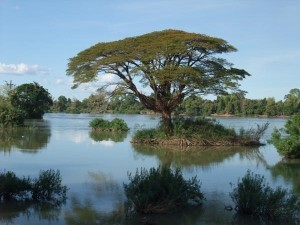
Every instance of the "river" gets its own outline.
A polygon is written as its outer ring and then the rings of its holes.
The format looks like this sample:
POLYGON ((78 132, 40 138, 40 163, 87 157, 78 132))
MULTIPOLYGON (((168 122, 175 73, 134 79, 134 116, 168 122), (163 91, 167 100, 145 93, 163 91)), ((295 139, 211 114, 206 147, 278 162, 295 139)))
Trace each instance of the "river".
MULTIPOLYGON (((273 145, 269 144, 255 148, 231 147, 222 148, 218 147, 187 149, 161 148, 133 146, 130 142, 133 132, 138 129, 153 127, 159 122, 159 117, 147 115, 127 115, 105 114, 94 115, 86 114, 53 114, 45 114, 44 120, 33 120, 27 122, 38 128, 30 129, 19 129, 11 131, 0 131, 0 171, 13 171, 18 176, 26 176, 37 177, 40 171, 50 169, 60 170, 63 184, 69 188, 66 204, 53 207, 20 203, 0 204, 0 224, 28 225, 41 224, 65 225, 84 224, 88 225, 101 224, 141 224, 146 222, 159 225, 168 224, 178 225, 182 224, 191 225, 202 224, 206 225, 229 224, 267 224, 247 217, 236 216, 234 210, 230 211, 224 210, 224 205, 233 205, 229 194, 232 190, 230 183, 236 183, 238 179, 244 176, 248 170, 263 175, 272 187, 281 186, 290 189, 296 194, 300 194, 300 160, 289 163, 283 162, 273 145), (168 165, 172 167, 181 167, 185 178, 196 176, 201 182, 201 189, 206 199, 201 207, 188 209, 164 215, 139 216, 124 220, 123 204, 125 197, 123 191, 123 183, 128 183, 128 173, 135 173, 136 169, 156 167, 160 165, 168 165), (124 119, 131 130, 125 135, 112 135, 105 133, 96 136, 92 133, 88 123, 95 118, 112 119, 116 117, 124 119)), ((269 138, 274 128, 280 128, 284 126, 286 119, 274 118, 216 118, 220 123, 237 130, 242 127, 247 128, 254 127, 258 124, 271 123, 262 139, 265 143, 269 138)))

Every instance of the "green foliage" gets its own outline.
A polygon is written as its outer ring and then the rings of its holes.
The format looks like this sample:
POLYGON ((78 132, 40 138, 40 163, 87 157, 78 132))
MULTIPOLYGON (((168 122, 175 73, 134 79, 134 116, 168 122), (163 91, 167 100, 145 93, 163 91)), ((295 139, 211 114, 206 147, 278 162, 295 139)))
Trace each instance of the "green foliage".
POLYGON ((18 126, 23 126, 24 124, 24 122, 25 116, 23 111, 15 108, 10 104, 7 102, 0 102, 0 129, 1 127, 4 128, 18 126))
POLYGON ((10 92, 10 101, 12 105, 13 106, 18 109, 24 111, 25 113, 26 118, 33 119, 41 119, 45 112, 49 110, 53 103, 52 98, 49 92, 37 83, 35 81, 34 83, 24 84, 20 85, 10 92))
POLYGON ((0 173, 0 181, 1 179, 0 188, 0 202, 3 201, 17 200, 20 201, 27 200, 31 200, 41 202, 45 202, 58 204, 64 202, 66 198, 67 187, 61 184, 61 179, 60 174, 58 170, 55 172, 54 170, 50 169, 51 170, 41 171, 38 178, 32 179, 29 177, 18 178, 13 172, 9 171, 0 173))
POLYGON ((199 139, 218 140, 223 139, 234 138, 236 135, 235 130, 226 128, 215 120, 210 118, 198 117, 194 119, 192 118, 188 118, 178 117, 174 119, 174 135, 178 137, 185 138, 191 138, 193 137, 199 139))
POLYGON ((300 156, 300 114, 298 114, 293 117, 287 121, 285 125, 285 129, 280 129, 282 130, 275 129, 272 135, 270 142, 274 144, 274 145, 277 149, 279 153, 288 158, 299 158, 300 156))
POLYGON ((161 129, 157 128, 151 128, 149 129, 144 129, 138 130, 134 133, 133 140, 149 140, 162 138, 163 139, 167 138, 167 137, 163 131, 161 129))
POLYGON ((49 170, 43 171, 40 172, 39 177, 33 180, 32 188, 31 193, 32 191, 32 199, 36 201, 45 201, 58 203, 63 202, 67 199, 66 198, 67 187, 62 185, 61 183, 62 179, 61 178, 60 173, 57 169, 57 171, 50 169, 49 170))
POLYGON ((299 197, 290 193, 285 189, 278 187, 276 189, 272 189, 265 181, 264 177, 257 174, 254 174, 249 171, 248 170, 246 174, 242 179, 238 181, 237 186, 233 185, 233 190, 230 195, 236 207, 238 213, 252 215, 269 219, 293 219, 300 211, 300 204, 299 197))
POLYGON ((185 206, 191 203, 200 204, 204 198, 203 194, 200 190, 200 184, 196 177, 194 177, 188 180, 185 180, 180 169, 172 170, 167 167, 160 167, 156 169, 154 168, 137 170, 135 175, 129 174, 129 184, 124 184, 125 193, 128 200, 127 204, 129 208, 126 210, 141 213, 165 213, 178 207, 185 206))
POLYGON ((125 132, 129 130, 128 126, 127 125, 124 120, 117 118, 116 118, 111 121, 105 120, 101 118, 96 118, 92 120, 89 125, 95 130, 107 131, 120 132, 125 132))

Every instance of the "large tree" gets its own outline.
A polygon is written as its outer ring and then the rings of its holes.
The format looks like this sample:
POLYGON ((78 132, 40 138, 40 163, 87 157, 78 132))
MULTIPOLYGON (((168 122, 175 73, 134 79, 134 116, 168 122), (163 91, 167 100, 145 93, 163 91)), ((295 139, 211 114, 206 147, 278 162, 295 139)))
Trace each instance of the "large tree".
POLYGON ((10 100, 12 105, 16 108, 23 111, 25 114, 26 118, 33 119, 41 119, 44 114, 47 110, 49 110, 53 103, 52 97, 48 91, 38 84, 39 83, 33 82, 35 83, 29 83, 18 86, 13 90, 10 93, 10 100))
POLYGON ((164 31, 154 32, 136 37, 132 37, 113 42, 99 43, 81 52, 76 56, 70 59, 66 73, 74 78, 74 89, 80 84, 97 80, 98 75, 109 74, 113 74, 120 78, 117 87, 121 87, 135 95, 146 108, 162 114, 163 123, 166 133, 172 133, 172 125, 171 114, 176 107, 181 103, 184 98, 192 94, 224 94, 231 90, 238 90, 238 81, 249 75, 245 70, 234 68, 231 63, 222 58, 217 57, 219 54, 237 51, 236 48, 226 42, 225 40, 200 34, 192 33, 176 30, 162 30, 164 31), (149 86, 149 91, 144 89, 149 86))

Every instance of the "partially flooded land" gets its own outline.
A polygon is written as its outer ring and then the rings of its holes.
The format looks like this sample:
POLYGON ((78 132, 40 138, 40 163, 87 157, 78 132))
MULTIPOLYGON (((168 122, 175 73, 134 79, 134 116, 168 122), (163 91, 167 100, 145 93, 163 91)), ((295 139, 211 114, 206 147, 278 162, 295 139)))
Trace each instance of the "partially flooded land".
POLYGON ((238 131, 241 127, 250 128, 270 122, 269 126, 261 141, 267 145, 251 147, 227 146, 211 146, 207 147, 193 146, 163 146, 135 145, 130 142, 133 134, 136 130, 155 127, 159 121, 159 116, 141 115, 124 115, 102 114, 97 115, 83 114, 53 114, 45 114, 44 120, 37 120, 27 121, 36 128, 30 130, 18 129, 11 131, 0 131, 0 160, 1 170, 13 171, 17 176, 27 176, 36 177, 40 171, 50 169, 59 170, 62 178, 62 183, 68 187, 67 200, 65 204, 50 207, 46 205, 21 202, 0 203, 0 224, 55 224, 60 225, 83 224, 178 224, 194 225, 199 224, 270 224, 261 221, 236 215, 234 210, 229 211, 224 209, 225 206, 234 206, 229 194, 233 190, 229 183, 236 183, 238 179, 244 176, 248 170, 263 175, 271 187, 281 186, 291 190, 299 196, 299 176, 300 161, 296 160, 289 162, 283 161, 272 144, 266 144, 274 128, 282 128, 287 120, 285 118, 215 118, 222 124, 238 131), (206 199, 201 207, 180 210, 166 215, 139 215, 127 218, 124 211, 125 194, 123 188, 123 183, 128 183, 128 172, 135 173, 136 169, 144 168, 148 169, 159 166, 180 167, 185 178, 197 177, 201 182, 201 190, 204 194, 206 199), (95 118, 101 118, 109 120, 116 118, 122 118, 128 125, 131 131, 121 135, 111 134, 107 132, 94 134, 89 126, 89 122, 95 118))

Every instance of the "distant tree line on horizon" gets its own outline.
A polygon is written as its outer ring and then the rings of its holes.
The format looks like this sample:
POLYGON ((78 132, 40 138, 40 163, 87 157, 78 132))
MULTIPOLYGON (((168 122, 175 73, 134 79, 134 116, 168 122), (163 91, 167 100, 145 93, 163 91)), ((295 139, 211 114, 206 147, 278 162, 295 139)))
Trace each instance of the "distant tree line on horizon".
MULTIPOLYGON (((241 116, 288 116, 300 113, 300 90, 294 87, 284 98, 284 100, 276 101, 274 97, 270 97, 261 99, 247 99, 243 93, 238 93, 220 96, 219 96, 214 100, 208 100, 196 95, 193 95, 185 99, 176 109, 175 113, 189 115, 203 115, 205 116, 215 114, 227 114, 241 116)), ((64 96, 59 96, 58 99, 53 101, 53 105, 50 112, 79 113, 113 113, 136 114, 142 114, 153 113, 148 110, 139 102, 135 96, 128 94, 119 95, 108 97, 104 91, 99 91, 96 93, 91 95, 81 101, 77 99, 71 99, 64 96)))
MULTIPOLYGON (((261 99, 247 99, 244 93, 238 93, 218 96, 215 100, 208 100, 196 95, 192 95, 187 98, 176 108, 175 113, 178 114, 182 114, 191 116, 196 115, 201 115, 206 116, 214 114, 227 114, 239 116, 288 116, 298 114, 300 113, 300 91, 297 87, 290 90, 288 94, 284 96, 284 100, 276 101, 274 97, 270 97, 261 99)), ((34 87, 42 90, 47 96, 41 99, 46 99, 51 102, 51 108, 49 103, 46 108, 41 111, 47 112, 80 113, 113 113, 136 114, 151 114, 153 112, 146 109, 137 99, 134 95, 126 94, 110 95, 100 88, 97 92, 82 100, 68 98, 62 95, 53 100, 50 94, 41 86, 36 83, 21 85, 17 87, 10 82, 0 86, 0 106, 7 105, 8 99, 13 99, 16 101, 15 97, 12 98, 12 90, 18 91, 20 88, 27 87, 34 87)), ((30 90, 25 89, 31 94, 30 90)))

